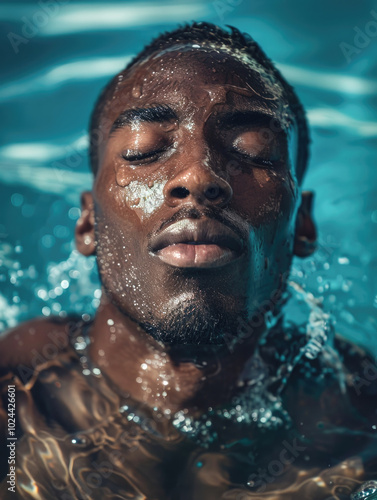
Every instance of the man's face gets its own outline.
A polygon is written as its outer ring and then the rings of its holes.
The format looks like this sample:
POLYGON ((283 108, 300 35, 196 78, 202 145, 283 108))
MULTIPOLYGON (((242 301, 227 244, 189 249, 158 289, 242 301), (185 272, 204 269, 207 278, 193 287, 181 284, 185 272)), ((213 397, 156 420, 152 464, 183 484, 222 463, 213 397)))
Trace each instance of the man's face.
POLYGON ((105 140, 99 147, 99 170, 93 188, 96 223, 97 257, 101 280, 106 294, 117 307, 140 324, 155 337, 170 343, 220 343, 236 333, 239 320, 247 321, 268 303, 272 305, 277 292, 282 289, 282 276, 288 269, 291 261, 298 192, 295 174, 296 133, 289 124, 289 115, 279 84, 267 79, 263 70, 220 51, 199 49, 189 47, 154 55, 136 67, 123 79, 121 75, 112 100, 108 102, 103 117, 105 140))

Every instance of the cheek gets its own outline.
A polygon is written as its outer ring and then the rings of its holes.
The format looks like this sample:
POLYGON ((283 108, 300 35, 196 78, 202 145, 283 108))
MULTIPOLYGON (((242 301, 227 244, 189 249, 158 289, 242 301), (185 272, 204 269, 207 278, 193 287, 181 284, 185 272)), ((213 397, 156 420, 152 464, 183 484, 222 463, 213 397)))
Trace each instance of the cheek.
POLYGON ((164 204, 164 199, 163 190, 167 181, 153 181, 146 184, 142 182, 134 180, 124 187, 124 191, 121 195, 123 195, 125 203, 129 208, 134 210, 135 214, 142 220, 149 217, 164 204))
POLYGON ((98 180, 97 184, 102 206, 109 205, 118 215, 124 219, 131 220, 136 219, 141 222, 153 215, 155 211, 162 207, 164 200, 163 191, 167 180, 162 178, 160 174, 156 171, 145 172, 127 167, 114 164, 112 167, 108 164, 107 174, 98 180))
POLYGON ((292 189, 288 175, 284 176, 276 174, 276 172, 263 169, 255 169, 251 174, 240 173, 232 178, 231 182, 234 193, 237 193, 234 198, 234 207, 243 214, 250 224, 256 228, 262 226, 273 224, 282 219, 289 220, 292 216, 293 211, 295 204, 296 195, 292 193, 292 189))

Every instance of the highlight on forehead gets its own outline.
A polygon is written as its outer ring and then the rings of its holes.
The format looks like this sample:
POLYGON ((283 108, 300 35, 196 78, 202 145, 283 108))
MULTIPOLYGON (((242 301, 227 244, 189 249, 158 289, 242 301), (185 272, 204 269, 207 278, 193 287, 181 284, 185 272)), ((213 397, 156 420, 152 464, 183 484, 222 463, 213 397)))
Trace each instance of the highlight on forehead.
MULTIPOLYGON (((143 58, 139 58, 132 70, 137 70, 141 67, 144 72, 143 83, 140 83, 139 94, 154 90, 158 86, 174 85, 174 74, 178 74, 184 70, 188 78, 193 77, 190 72, 194 72, 193 84, 194 86, 197 68, 202 67, 209 83, 216 86, 217 75, 222 74, 228 75, 229 82, 217 84, 227 91, 235 91, 251 97, 256 96, 266 101, 284 101, 290 107, 283 87, 272 71, 267 69, 249 54, 236 48, 232 49, 223 43, 203 43, 199 44, 185 42, 187 43, 173 44, 168 47, 147 55, 143 58), (238 75, 244 80, 241 86, 230 82, 238 75), (182 61, 182 55, 186 55, 189 58, 182 61), (240 64, 244 68, 237 68, 234 64, 240 64), (153 75, 149 79, 148 70, 153 75)), ((126 70, 119 75, 119 86, 114 88, 115 93, 125 82, 135 76, 133 72, 131 74, 126 70)))
MULTIPOLYGON (((268 69, 260 63, 248 53, 238 48, 233 48, 221 42, 216 42, 204 41, 200 43, 185 43, 173 44, 153 54, 146 55, 145 59, 138 60, 138 64, 142 64, 149 60, 154 60, 174 52, 183 53, 193 52, 194 53, 216 53, 236 60, 260 76, 261 80, 273 97, 270 99, 276 99, 282 97, 284 90, 282 86, 272 71, 268 69)), ((211 61, 208 58, 208 63, 211 61)))

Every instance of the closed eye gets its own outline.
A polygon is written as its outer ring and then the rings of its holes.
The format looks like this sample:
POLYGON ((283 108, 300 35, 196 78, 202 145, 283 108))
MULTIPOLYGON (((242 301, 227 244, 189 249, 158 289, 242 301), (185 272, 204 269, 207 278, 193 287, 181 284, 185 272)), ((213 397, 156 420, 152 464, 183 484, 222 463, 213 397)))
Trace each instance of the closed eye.
POLYGON ((128 162, 132 164, 138 163, 136 164, 152 163, 158 159, 168 148, 168 146, 163 146, 163 147, 150 151, 143 152, 134 150, 127 150, 122 153, 121 157, 128 162))
POLYGON ((263 167, 277 167, 282 164, 282 160, 279 158, 267 158, 254 155, 247 153, 236 148, 231 148, 230 152, 243 159, 258 166, 263 167))

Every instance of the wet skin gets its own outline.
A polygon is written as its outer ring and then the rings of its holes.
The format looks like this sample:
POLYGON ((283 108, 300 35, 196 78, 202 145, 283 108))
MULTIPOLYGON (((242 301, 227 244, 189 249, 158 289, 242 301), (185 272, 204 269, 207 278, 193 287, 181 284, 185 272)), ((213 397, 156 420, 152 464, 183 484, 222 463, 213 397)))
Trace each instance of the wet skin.
MULTIPOLYGON (((205 405, 229 397, 263 327, 263 314, 253 335, 229 356, 229 339, 237 338, 238 321, 249 322, 265 303, 272 305, 284 286, 284 275, 290 266, 295 238, 296 218, 300 200, 296 171, 296 132, 292 115, 284 108, 279 85, 273 90, 263 75, 222 51, 178 50, 152 57, 137 66, 127 78, 122 78, 104 112, 101 131, 104 137, 99 146, 99 170, 91 193, 83 196, 83 214, 77 229, 78 248, 85 254, 96 253, 103 287, 103 299, 91 331, 91 356, 120 387, 145 401, 174 408, 205 405), (194 350, 196 356, 211 358, 211 345, 223 344, 228 340, 224 348, 212 349, 216 358, 221 357, 222 370, 205 382, 206 370, 187 361, 188 353, 194 350), (141 373, 152 391, 145 394, 134 381, 140 374, 140 366, 152 351, 161 355, 161 368, 141 373), (158 382, 161 369, 169 381, 166 398, 162 398, 158 382), (159 117, 149 115, 129 111, 159 107, 159 117), (108 320, 115 320, 116 342, 111 343, 108 320), (156 343, 153 337, 169 342, 163 345, 156 343), (138 325, 150 332, 152 336, 138 330, 138 325), (219 241, 225 234, 231 241, 219 241), (191 344, 190 350, 179 346, 191 344)), ((306 225, 296 228, 305 237, 306 225)))
MULTIPOLYGON (((5 353, 0 360, 0 390, 4 403, 4 410, 0 409, 0 445, 6 447, 6 402, 8 383, 16 386, 17 424, 17 498, 95 500, 121 498, 133 498, 139 500, 209 500, 251 498, 275 500, 327 500, 332 499, 349 500, 349 496, 364 480, 376 478, 376 437, 371 425, 375 420, 375 384, 365 383, 362 391, 354 390, 358 379, 348 378, 345 393, 341 388, 333 364, 336 360, 329 350, 315 362, 297 366, 285 390, 284 407, 292 417, 292 428, 264 429, 251 425, 240 425, 213 418, 213 424, 222 434, 208 449, 186 438, 172 426, 168 413, 153 410, 147 405, 138 406, 137 400, 124 394, 104 376, 85 375, 77 354, 69 343, 69 335, 80 335, 82 327, 73 320, 44 319, 28 322, 10 332, 0 341, 5 353), (135 412, 141 420, 131 419, 135 412)), ((336 344, 344 359, 344 367, 350 374, 361 373, 360 367, 367 361, 366 355, 349 346, 336 344)), ((4 479, 0 484, 0 497, 5 500, 15 498, 4 479)), ((0 458, 0 474, 3 479, 7 470, 5 453, 0 458)))
MULTIPOLYGON (((312 384, 305 377, 305 366, 295 373, 285 394, 286 407, 293 419, 293 435, 285 430, 264 434, 253 428, 240 430, 237 425, 219 426, 225 440, 209 451, 184 441, 167 417, 184 408, 188 415, 199 416, 210 407, 228 403, 240 390, 244 370, 265 327, 264 306, 267 301, 277 315, 280 309, 279 300, 293 254, 305 256, 314 248, 300 243, 313 242, 315 233, 310 214, 310 195, 301 196, 296 173, 297 131, 279 86, 274 86, 262 70, 222 51, 193 50, 186 47, 155 55, 119 77, 114 93, 105 108, 99 133, 99 167, 92 193, 83 193, 83 211, 76 230, 77 248, 85 255, 97 255, 103 291, 100 307, 88 329, 90 341, 88 352, 92 363, 101 369, 104 377, 84 376, 78 356, 68 344, 69 322, 37 321, 20 326, 1 341, 4 355, 0 364, 0 377, 20 377, 19 366, 35 368, 33 351, 42 352, 52 332, 60 338, 58 355, 38 366, 25 388, 20 384, 18 425, 29 437, 19 444, 25 499, 36 483, 46 487, 45 499, 66 481, 65 466, 70 461, 69 486, 80 484, 80 475, 92 470, 92 463, 113 463, 113 473, 102 477, 103 482, 88 498, 112 498, 108 492, 138 491, 129 498, 206 500, 237 499, 245 493, 248 474, 267 464, 281 456, 284 438, 291 444, 299 432, 306 435, 296 462, 290 454, 286 473, 265 481, 273 499, 327 499, 335 486, 323 486, 329 456, 337 464, 329 475, 349 483, 351 492, 363 477, 363 469, 347 459, 360 448, 360 436, 351 434, 369 423, 365 418, 352 413, 356 403, 361 407, 361 400, 342 392, 334 371, 324 369, 329 358, 323 357, 316 370, 328 374, 312 384), (167 418, 156 423, 164 439, 156 438, 129 419, 120 419, 119 408, 127 397, 149 415, 154 407, 167 418), (349 430, 350 453, 344 452, 344 436, 336 431, 341 427, 349 430), (70 438, 78 433, 93 441, 93 446, 73 442, 70 438), (239 339, 240 326, 250 324, 252 334, 239 339), (138 440, 137 451, 120 437, 133 428, 126 438, 138 440), (121 452, 123 463, 111 462, 111 451, 121 452), (52 487, 51 472, 55 470, 59 480, 52 487), (250 459, 257 446, 258 465, 250 459), (319 421, 325 422, 325 430, 316 426, 319 421), (245 434, 252 444, 242 444, 245 434), (50 468, 49 456, 53 456, 54 467, 50 468), (195 466, 196 461, 204 464, 202 470, 195 466)), ((249 498, 262 498, 257 491, 249 498)))

